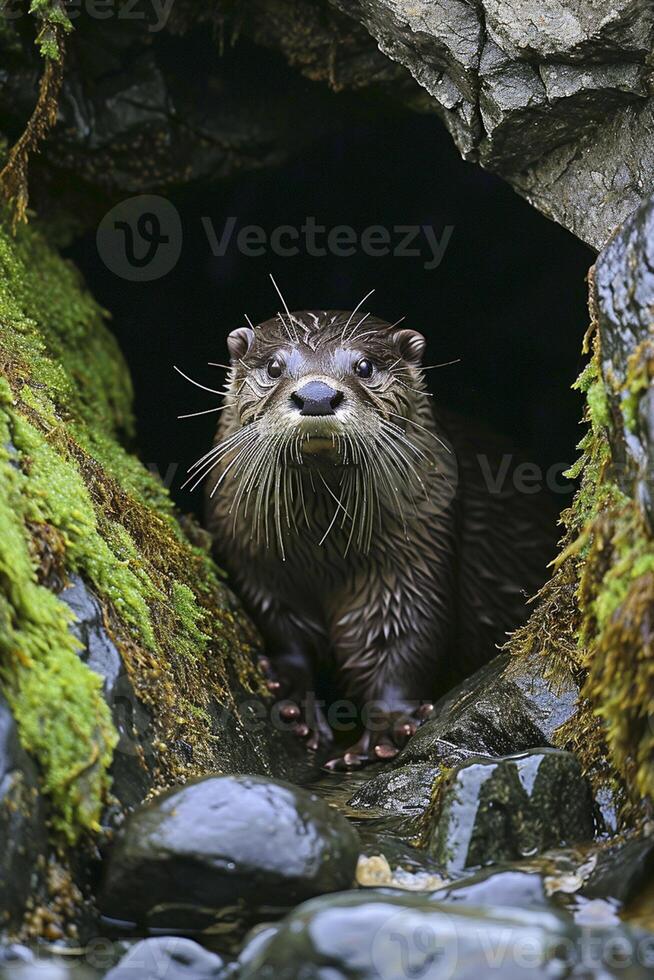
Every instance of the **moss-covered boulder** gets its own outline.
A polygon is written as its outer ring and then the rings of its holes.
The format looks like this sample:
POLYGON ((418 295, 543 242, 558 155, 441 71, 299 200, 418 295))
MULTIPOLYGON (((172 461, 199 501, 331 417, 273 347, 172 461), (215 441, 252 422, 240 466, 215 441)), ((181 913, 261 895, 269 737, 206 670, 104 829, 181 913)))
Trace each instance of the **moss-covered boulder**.
POLYGON ((22 229, 14 239, 4 224, 0 228, 0 675, 3 691, 14 716, 22 746, 38 766, 40 789, 47 804, 52 835, 71 844, 84 833, 99 831, 106 804, 112 800, 112 774, 116 750, 145 775, 136 796, 208 771, 242 771, 288 776, 293 748, 268 723, 260 699, 263 689, 252 658, 258 639, 205 550, 191 543, 181 529, 165 489, 125 447, 133 436, 130 377, 100 308, 86 292, 77 271, 57 255, 34 228, 22 229), (116 711, 125 696, 147 721, 142 730, 124 725, 119 742, 116 711), (123 698, 109 698, 110 648, 120 657, 123 698), (77 588, 77 608, 69 590, 77 588), (80 613, 80 601, 92 612, 80 613))

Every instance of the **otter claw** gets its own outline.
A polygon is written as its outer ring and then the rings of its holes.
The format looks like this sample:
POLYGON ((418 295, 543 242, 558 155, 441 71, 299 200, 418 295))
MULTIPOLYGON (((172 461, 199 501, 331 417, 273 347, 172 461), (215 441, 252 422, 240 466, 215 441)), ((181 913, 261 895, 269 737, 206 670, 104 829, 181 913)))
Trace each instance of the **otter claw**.
POLYGON ((298 719, 301 714, 299 707, 295 703, 289 702, 280 706, 280 714, 283 719, 287 721, 298 719))
POLYGON ((375 756, 382 761, 386 761, 392 759, 398 754, 399 750, 396 746, 384 743, 385 744, 379 744, 374 747, 375 756))

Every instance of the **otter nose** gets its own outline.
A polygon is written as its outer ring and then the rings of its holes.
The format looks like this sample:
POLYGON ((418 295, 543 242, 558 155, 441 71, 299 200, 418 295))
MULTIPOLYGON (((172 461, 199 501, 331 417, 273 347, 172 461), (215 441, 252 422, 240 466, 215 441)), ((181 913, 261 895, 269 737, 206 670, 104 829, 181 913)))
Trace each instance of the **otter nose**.
POLYGON ((320 381, 310 381, 291 395, 292 400, 301 409, 300 414, 304 416, 322 416, 335 414, 334 409, 343 401, 343 393, 320 381))

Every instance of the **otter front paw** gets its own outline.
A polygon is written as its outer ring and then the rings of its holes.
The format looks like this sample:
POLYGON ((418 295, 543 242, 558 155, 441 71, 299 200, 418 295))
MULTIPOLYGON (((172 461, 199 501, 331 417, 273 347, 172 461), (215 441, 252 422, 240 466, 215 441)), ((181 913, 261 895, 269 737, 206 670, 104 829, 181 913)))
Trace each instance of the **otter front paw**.
POLYGON ((267 657, 259 657, 258 664, 266 680, 266 684, 274 700, 275 711, 287 731, 306 741, 307 748, 311 751, 317 751, 330 745, 333 740, 333 736, 321 707, 310 690, 310 684, 306 673, 298 668, 297 657, 290 661, 283 658, 276 658, 273 662, 267 657))
POLYGON ((347 771, 377 762, 386 762, 396 757, 409 739, 417 730, 433 709, 432 702, 425 702, 410 712, 388 714, 380 731, 365 731, 353 745, 335 755, 325 763, 324 768, 331 771, 347 771))

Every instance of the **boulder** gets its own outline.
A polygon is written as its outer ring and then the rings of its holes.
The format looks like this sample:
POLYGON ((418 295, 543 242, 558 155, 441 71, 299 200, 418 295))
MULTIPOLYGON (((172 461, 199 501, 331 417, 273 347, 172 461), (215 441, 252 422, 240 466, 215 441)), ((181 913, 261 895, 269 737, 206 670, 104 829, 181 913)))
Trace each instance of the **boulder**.
POLYGON ((534 856, 548 849, 592 840, 594 831, 593 802, 590 789, 582 774, 580 764, 572 754, 558 750, 544 749, 502 759, 469 761, 455 768, 438 787, 435 794, 433 817, 425 836, 428 850, 450 875, 460 873, 466 869, 534 856))
POLYGON ((118 964, 106 974, 105 980, 176 980, 218 980, 225 975, 225 964, 221 957, 206 950, 198 944, 186 938, 174 936, 145 939, 132 946, 118 964))
POLYGON ((371 891, 318 898, 297 908, 244 968, 240 980, 316 980, 328 977, 332 980, 394 980, 410 977, 428 977, 432 980, 475 980, 496 973, 505 980, 562 976, 574 938, 568 919, 553 911, 500 909, 491 914, 477 909, 442 906, 423 897, 404 896, 371 891))
POLYGON ((275 918, 308 897, 347 888, 353 883, 359 849, 358 835, 341 815, 313 794, 288 784, 260 777, 209 777, 168 792, 137 810, 127 821, 110 854, 100 901, 102 910, 111 917, 159 927, 199 928, 215 920, 222 920, 222 930, 228 932, 226 917, 232 919, 234 931, 263 918, 275 918))

